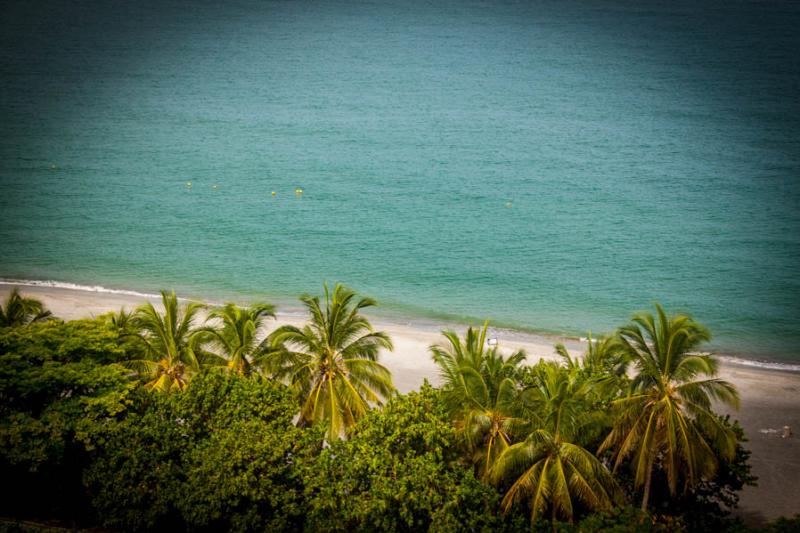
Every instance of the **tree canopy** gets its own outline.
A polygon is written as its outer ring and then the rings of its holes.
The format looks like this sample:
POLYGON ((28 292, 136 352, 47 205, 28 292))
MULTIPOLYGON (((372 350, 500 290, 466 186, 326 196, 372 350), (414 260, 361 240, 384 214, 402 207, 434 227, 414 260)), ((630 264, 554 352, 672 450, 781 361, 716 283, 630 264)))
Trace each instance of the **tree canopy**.
POLYGON ((347 428, 351 427, 368 412, 371 405, 378 405, 394 393, 390 372, 378 362, 380 348, 391 350, 393 346, 388 336, 384 332, 375 331, 360 310, 376 305, 375 301, 369 298, 358 298, 355 292, 337 283, 332 292, 324 285, 324 303, 316 296, 303 296, 301 300, 309 313, 310 323, 302 328, 289 325, 281 326, 270 335, 271 341, 276 350, 264 364, 273 377, 287 383, 301 403, 299 425, 304 426, 322 423, 326 425, 328 440, 341 438, 347 428))
POLYGON ((433 531, 607 530, 668 531, 735 528, 725 511, 737 504, 736 492, 752 482, 742 428, 712 411, 711 400, 736 401, 735 388, 716 377, 717 359, 697 351, 710 334, 688 315, 639 314, 627 325, 590 344, 582 359, 557 348, 563 360, 527 365, 524 352, 511 353, 486 343, 487 328, 469 328, 463 338, 449 330, 430 352, 442 371, 443 384, 400 395, 393 390, 388 370, 378 363, 378 350, 392 347, 387 335, 373 330, 361 311, 375 303, 339 286, 321 298, 303 297, 311 322, 305 327, 282 326, 265 339, 258 326, 273 313, 270 305, 224 306, 199 328, 200 306, 180 303, 174 293, 162 293, 163 312, 151 305, 94 319, 31 321, 0 329, 0 474, 3 478, 0 515, 40 518, 70 525, 124 530, 433 531), (183 374, 150 373, 143 380, 132 370, 141 359, 170 368, 185 364, 183 374), (642 504, 638 510, 629 505, 642 493, 642 504))

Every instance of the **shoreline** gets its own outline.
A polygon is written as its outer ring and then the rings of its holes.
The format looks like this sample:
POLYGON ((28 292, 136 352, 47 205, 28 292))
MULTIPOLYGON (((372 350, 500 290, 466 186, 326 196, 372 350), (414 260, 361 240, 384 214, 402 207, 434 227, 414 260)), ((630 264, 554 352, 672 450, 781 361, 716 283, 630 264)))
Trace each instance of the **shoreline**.
MULTIPOLYGON (((793 368, 780 369, 757 366, 747 361, 741 362, 721 356, 719 377, 735 384, 741 396, 741 408, 737 411, 718 410, 740 421, 748 440, 746 447, 751 450, 752 473, 759 478, 759 486, 745 488, 741 493, 740 507, 735 514, 754 526, 780 516, 791 516, 800 512, 800 372, 793 368), (795 435, 787 440, 780 437, 780 429, 786 425, 790 426, 795 435)), ((461 335, 467 324, 430 320, 398 322, 389 317, 366 313, 375 328, 387 332, 394 344, 394 352, 382 352, 381 360, 392 373, 396 388, 404 393, 418 388, 426 379, 435 385, 439 383, 438 370, 429 355, 428 348, 431 344, 443 342, 440 329, 453 329, 461 335)), ((125 307, 130 312, 146 300, 157 303, 161 295, 94 287, 68 286, 22 281, 0 280, 0 299, 4 299, 15 286, 25 295, 39 299, 58 317, 67 320, 94 316, 125 307)), ((526 349, 529 364, 535 364, 539 359, 558 360, 552 345, 562 341, 573 355, 582 355, 585 343, 578 339, 546 336, 490 327, 504 353, 519 349, 526 349)), ((304 310, 298 305, 297 309, 278 310, 277 319, 269 322, 269 330, 281 324, 302 324, 307 320, 304 310)))
MULTIPOLYGON (((63 291, 96 295, 99 306, 104 306, 103 302, 119 301, 120 305, 115 308, 109 308, 101 312, 114 311, 125 305, 130 311, 146 300, 154 302, 160 301, 160 294, 124 289, 110 288, 99 285, 85 285, 69 282, 6 278, 0 276, 0 294, 5 294, 16 286, 22 291, 45 294, 63 291)), ((543 332, 503 326, 494 326, 490 320, 489 332, 508 345, 532 345, 538 348, 536 352, 529 352, 541 357, 554 357, 553 344, 564 343, 571 353, 582 354, 586 344, 586 338, 581 336, 543 332), (548 347, 550 354, 541 353, 544 347, 548 347)), ((464 330, 468 325, 481 326, 484 321, 470 321, 454 318, 427 316, 414 316, 410 313, 396 312, 377 307, 366 313, 373 324, 380 324, 391 327, 402 327, 412 329, 416 332, 435 333, 438 337, 441 330, 446 329, 464 330)), ((800 373, 800 362, 794 363, 751 357, 743 353, 732 354, 714 350, 713 354, 725 365, 782 372, 800 373)), ((280 301, 276 303, 278 320, 290 321, 305 318, 305 310, 296 298, 294 302, 280 301)), ((179 301, 197 301, 210 305, 220 305, 231 300, 183 297, 178 295, 179 301)), ((84 317, 75 315, 68 310, 68 314, 53 313, 60 317, 71 319, 84 317)), ((247 299, 236 302, 242 304, 248 303, 247 299)))

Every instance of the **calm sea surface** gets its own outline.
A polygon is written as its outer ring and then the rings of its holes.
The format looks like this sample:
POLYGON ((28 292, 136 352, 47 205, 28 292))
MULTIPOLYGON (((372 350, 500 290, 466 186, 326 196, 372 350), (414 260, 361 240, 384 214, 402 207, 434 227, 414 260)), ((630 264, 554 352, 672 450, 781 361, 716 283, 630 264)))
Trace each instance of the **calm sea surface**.
POLYGON ((320 292, 322 281, 341 281, 378 299, 385 311, 399 316, 477 320, 488 317, 501 326, 569 334, 606 331, 658 299, 671 311, 688 311, 712 329, 718 351, 800 363, 800 2, 499 2, 446 1, 344 2, 327 0, 263 2, 3 2, 0 19, 0 276, 153 291, 166 286, 190 295, 289 302, 302 292, 320 292))

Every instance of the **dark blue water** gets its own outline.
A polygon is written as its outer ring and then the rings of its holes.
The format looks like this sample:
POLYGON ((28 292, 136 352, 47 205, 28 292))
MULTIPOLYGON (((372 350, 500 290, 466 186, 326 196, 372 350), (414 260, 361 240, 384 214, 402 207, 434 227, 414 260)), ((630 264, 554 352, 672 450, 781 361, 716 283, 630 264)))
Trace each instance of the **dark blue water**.
POLYGON ((319 292, 323 280, 344 282, 378 299, 390 314, 491 320, 502 326, 571 334, 609 329, 657 299, 673 311, 688 311, 713 329, 716 349, 763 358, 800 362, 796 344, 800 315, 800 5, 796 2, 234 2, 230 3, 110 2, 3 3, 0 19, 0 276, 148 290, 169 287, 198 296, 288 301, 305 291, 319 292))

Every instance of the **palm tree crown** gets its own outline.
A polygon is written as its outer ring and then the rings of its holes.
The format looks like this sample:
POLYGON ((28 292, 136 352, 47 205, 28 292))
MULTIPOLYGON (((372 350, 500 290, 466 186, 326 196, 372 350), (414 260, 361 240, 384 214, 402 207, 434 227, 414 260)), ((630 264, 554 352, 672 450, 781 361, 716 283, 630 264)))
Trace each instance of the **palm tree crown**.
POLYGON ((452 331, 442 331, 449 344, 445 346, 435 345, 430 346, 432 358, 439 367, 443 381, 444 400, 455 422, 456 428, 472 454, 480 475, 485 481, 494 462, 510 444, 514 434, 524 422, 517 415, 517 375, 521 364, 526 358, 525 352, 520 350, 505 358, 500 354, 497 346, 486 349, 487 320, 480 331, 469 326, 463 341, 452 331))
POLYGON ((304 296, 300 299, 310 314, 310 323, 302 328, 286 325, 275 330, 269 337, 274 348, 283 348, 266 357, 266 366, 275 378, 286 381, 294 390, 302 405, 298 422, 301 426, 324 422, 328 426, 327 435, 329 440, 337 439, 368 411, 370 404, 379 404, 394 392, 390 372, 378 362, 379 349, 393 349, 391 341, 385 333, 374 331, 368 320, 359 311, 376 304, 368 298, 357 299, 354 291, 337 284, 332 292, 324 285, 324 305, 318 297, 304 296))
POLYGON ((637 489, 643 486, 642 510, 647 508, 654 465, 658 461, 667 478, 671 494, 676 492, 679 478, 683 477, 685 489, 714 474, 717 466, 717 454, 730 459, 735 452, 736 437, 711 410, 711 399, 738 407, 738 394, 732 384, 717 378, 718 360, 708 354, 695 353, 698 347, 711 338, 708 330, 687 315, 668 316, 660 305, 655 303, 658 321, 649 313, 634 314, 632 323, 619 329, 619 337, 637 372, 631 383, 629 395, 614 402, 619 414, 613 429, 601 446, 600 451, 612 450, 616 469, 626 457, 632 457, 637 489))
POLYGON ((626 373, 629 360, 617 335, 604 335, 596 340, 589 331, 587 341, 587 348, 582 357, 573 357, 562 343, 555 344, 555 351, 564 361, 567 366, 580 368, 585 374, 595 376, 604 375, 608 377, 623 377, 626 373))
POLYGON ((200 370, 202 363, 214 358, 200 350, 199 343, 200 338, 194 326, 196 315, 205 306, 197 303, 187 303, 182 310, 174 292, 161 291, 164 314, 159 313, 150 301, 139 307, 135 312, 134 323, 147 349, 146 358, 131 361, 126 363, 147 378, 146 388, 167 392, 184 389, 192 375, 200 370))
POLYGON ((239 307, 232 303, 228 303, 224 306, 213 310, 208 315, 209 320, 218 319, 222 323, 222 328, 203 328, 212 346, 216 347, 227 359, 227 367, 234 372, 244 375, 250 374, 253 365, 258 363, 257 359, 261 346, 256 339, 257 332, 268 318, 275 318, 275 309, 273 305, 262 303, 254 304, 248 307, 239 307))
POLYGON ((3 306, 0 306, 0 327, 14 327, 51 318, 52 316, 51 312, 45 309, 41 301, 31 298, 22 297, 17 287, 12 290, 3 306))
POLYGON ((592 407, 596 400, 592 379, 588 378, 577 368, 565 368, 555 363, 542 361, 533 368, 535 385, 524 392, 524 402, 534 422, 534 427, 523 441, 512 445, 501 455, 492 471, 492 479, 498 483, 508 479, 514 479, 501 502, 504 512, 508 512, 515 502, 527 501, 530 507, 532 523, 549 508, 553 519, 560 517, 572 521, 577 503, 588 509, 606 509, 619 498, 619 490, 609 471, 596 457, 578 443, 585 431, 597 421, 592 407))

